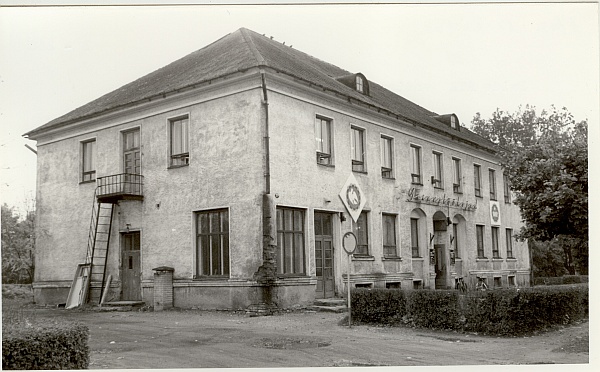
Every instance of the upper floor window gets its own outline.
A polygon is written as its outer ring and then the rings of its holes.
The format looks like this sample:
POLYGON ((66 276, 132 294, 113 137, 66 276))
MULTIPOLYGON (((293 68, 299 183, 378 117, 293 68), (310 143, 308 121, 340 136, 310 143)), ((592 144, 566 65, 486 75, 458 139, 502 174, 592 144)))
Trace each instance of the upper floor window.
POLYGON ((411 157, 411 182, 414 184, 422 184, 421 163, 421 148, 415 145, 410 145, 411 157))
POLYGON ((496 185, 496 183, 495 170, 491 169, 489 169, 489 180, 490 196, 490 200, 497 200, 496 185))
POLYGON ((512 229, 507 228, 506 231, 506 242, 507 258, 514 258, 513 253, 512 233, 512 229))
POLYGON ((82 173, 81 182, 87 182, 94 181, 96 177, 96 140, 91 140, 82 142, 82 173))
POLYGON ((352 171, 362 172, 366 171, 365 161, 364 140, 364 130, 356 127, 351 127, 351 143, 352 165, 352 171))
POLYGON ((504 199, 505 203, 511 203, 510 186, 510 182, 507 174, 505 173, 503 173, 503 181, 504 195, 504 199))
POLYGON ((362 77, 357 75, 355 80, 356 82, 356 90, 361 93, 364 93, 364 83, 362 77))
POLYGON ((482 196, 481 191, 481 166, 476 164, 474 166, 474 188, 475 196, 480 197, 482 196))
POLYGON ((315 120, 315 133, 316 147, 317 163, 325 165, 332 165, 331 127, 331 120, 327 119, 317 116, 315 120))
POLYGON ((484 225, 476 225, 476 236, 477 242, 476 240, 477 248, 477 258, 485 258, 484 241, 484 225))
POLYGON ((458 124, 455 116, 451 114, 450 121, 451 128, 456 129, 457 129, 458 124))
POLYGON ((278 207, 276 216, 277 222, 277 243, 278 247, 277 256, 277 270, 278 274, 282 274, 301 275, 305 274, 305 211, 300 209, 282 207, 278 207))
POLYGON ((369 255, 369 244, 368 227, 367 212, 362 211, 357 221, 357 222, 352 221, 352 231, 357 238, 357 244, 355 252, 355 255, 369 255))
POLYGON ((189 121, 188 116, 170 120, 170 166, 181 166, 189 164, 189 121))
POLYGON ((457 158, 452 158, 453 170, 453 192, 456 193, 461 193, 462 191, 462 177, 461 160, 457 158))
POLYGON ((380 147, 381 153, 381 170, 383 178, 393 178, 393 154, 392 139, 388 137, 382 136, 380 141, 381 145, 380 147))
POLYGON ((229 256, 229 218, 227 209, 204 211, 196 213, 196 230, 197 234, 196 249, 196 276, 228 276, 230 263, 229 256))
POLYGON ((435 188, 443 188, 443 171, 442 158, 442 154, 437 152, 433 152, 433 158, 434 174, 432 177, 432 184, 433 184, 435 188))
POLYGON ((383 240, 384 256, 389 257, 394 257, 398 256, 397 252, 396 243, 396 215, 390 214, 382 214, 383 224, 383 240))

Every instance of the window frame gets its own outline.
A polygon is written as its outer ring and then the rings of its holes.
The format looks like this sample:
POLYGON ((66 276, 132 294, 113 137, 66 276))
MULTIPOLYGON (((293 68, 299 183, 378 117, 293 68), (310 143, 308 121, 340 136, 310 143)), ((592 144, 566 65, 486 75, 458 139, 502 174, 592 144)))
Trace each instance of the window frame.
POLYGON ((276 268, 278 277, 290 277, 307 276, 307 271, 306 259, 307 257, 307 240, 306 236, 307 232, 307 209, 284 206, 276 206, 276 213, 277 250, 276 255, 276 268), (292 226, 291 229, 287 229, 286 220, 286 211, 292 212, 291 222, 292 226), (296 213, 301 213, 301 230, 296 229, 296 213), (292 246, 287 251, 287 243, 286 234, 291 234, 292 237, 291 242, 292 246), (297 248, 302 253, 299 261, 297 255, 297 248), (296 245, 300 236, 300 241, 302 245, 299 249, 296 245), (300 271, 297 266, 298 260, 301 264, 300 271), (288 260, 289 259, 290 265, 288 268, 288 260), (290 253, 291 257, 286 255, 290 253))
POLYGON ((495 169, 489 168, 488 167, 489 181, 490 200, 497 201, 497 194, 495 169))
POLYGON ((351 220, 351 230, 355 235, 357 239, 357 243, 355 252, 353 256, 370 257, 370 253, 369 230, 369 212, 363 210, 360 215, 357 221, 351 220), (362 217, 364 220, 364 234, 361 235, 359 232, 360 226, 358 226, 362 217), (362 236, 366 238, 366 241, 362 242, 361 241, 362 236), (361 248, 364 248, 364 251, 361 251, 361 248))
POLYGON ((514 259, 513 244, 513 233, 512 235, 513 229, 511 228, 505 228, 506 251, 507 258, 509 258, 514 259))
POLYGON ((453 185, 453 192, 458 194, 462 194, 462 168, 461 159, 456 157, 452 157, 453 185))
POLYGON ((351 125, 350 137, 351 149, 351 164, 353 172, 363 173, 367 173, 366 162, 367 155, 366 154, 366 129, 355 125, 351 125), (360 133, 360 141, 361 149, 360 154, 357 154, 356 143, 356 133, 360 133), (361 159, 355 159, 356 155, 360 155, 361 159))
POLYGON ((356 75, 355 78, 355 86, 357 91, 361 93, 364 93, 364 82, 363 78, 359 75, 356 75))
POLYGON ((492 258, 494 259, 498 259, 503 258, 500 256, 500 252, 499 231, 499 227, 493 226, 491 228, 492 254, 492 258))
POLYGON ((481 165, 477 164, 474 164, 474 195, 477 197, 482 197, 482 188, 481 169, 481 165))
POLYGON ((318 114, 315 115, 314 130, 315 139, 316 159, 317 164, 327 166, 334 166, 333 157, 333 119, 318 114), (327 133, 327 137, 325 141, 323 138, 323 133, 327 133), (323 130, 323 123, 326 123, 326 131, 323 130), (319 132, 318 135, 317 137, 317 131, 319 132))
POLYGON ((410 144, 411 173, 411 183, 417 185, 423 185, 422 158, 422 147, 415 144, 410 144), (413 172, 416 170, 418 173, 413 172), (415 169, 416 165, 417 169, 415 169))
POLYGON ((476 238, 477 258, 480 259, 486 259, 485 252, 485 225, 477 224, 476 225, 476 238))
POLYGON ((444 184, 443 179, 444 175, 443 170, 443 153, 438 151, 432 151, 433 169, 432 183, 435 189, 444 189, 444 184))
POLYGON ((510 186, 510 182, 507 174, 503 172, 503 180, 504 198, 504 202, 507 204, 511 204, 510 186))
POLYGON ((189 141, 190 127, 190 114, 183 114, 167 119, 168 123, 169 153, 169 164, 168 168, 175 168, 189 166, 190 160, 190 151, 189 153, 190 145, 189 141), (179 147, 180 145, 182 152, 174 153, 174 139, 174 128, 177 123, 182 123, 182 127, 180 131, 181 135, 179 147), (183 129, 183 125, 184 121, 186 125, 185 132, 183 129))
POLYGON ((419 218, 410 217, 410 225, 411 247, 411 254, 412 258, 421 258, 420 252, 419 235, 419 218))
POLYGON ((81 168, 80 183, 90 183, 96 180, 97 165, 96 167, 97 151, 97 138, 91 138, 80 142, 81 156, 81 168), (86 168, 88 164, 88 154, 87 145, 92 145, 91 154, 91 158, 89 161, 90 169, 86 168))
POLYGON ((195 253, 194 279, 223 278, 221 279, 230 278, 231 272, 230 225, 230 213, 229 208, 216 208, 212 209, 194 211, 195 253), (220 269, 219 273, 215 274, 213 266, 214 262, 213 257, 213 237, 218 237, 219 241, 219 250, 220 256, 217 263, 220 269), (209 270, 207 274, 203 265, 206 263, 203 248, 202 237, 208 237, 208 252, 209 254, 208 261, 209 270), (218 215, 219 231, 213 231, 211 215, 218 215), (208 226, 208 231, 203 231, 201 219, 205 214, 207 216, 208 226), (222 217, 223 212, 226 216, 226 225, 224 228, 222 217))
POLYGON ((381 170, 382 178, 390 179, 394 179, 394 138, 382 134, 380 138, 380 148, 381 170), (389 158, 389 164, 386 164, 385 160, 385 156, 386 150, 389 158), (387 149, 385 148, 387 143, 387 149))
POLYGON ((386 257, 392 257, 394 258, 399 257, 398 253, 398 249, 397 220, 397 215, 390 213, 382 213, 382 234, 383 256, 386 257), (389 232, 386 227, 388 225, 385 220, 390 218, 392 219, 391 224, 393 230, 392 234, 393 240, 393 244, 385 244, 390 242, 386 240, 388 236, 389 232))

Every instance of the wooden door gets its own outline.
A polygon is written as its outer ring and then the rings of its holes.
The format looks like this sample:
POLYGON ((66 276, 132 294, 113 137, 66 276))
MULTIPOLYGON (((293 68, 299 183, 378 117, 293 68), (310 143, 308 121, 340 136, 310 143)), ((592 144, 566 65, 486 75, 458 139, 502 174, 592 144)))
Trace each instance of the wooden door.
POLYGON ((328 213, 323 213, 315 212, 314 219, 315 241, 315 262, 317 281, 316 294, 316 298, 327 298, 334 297, 335 293, 334 283, 333 254, 334 249, 333 244, 332 214, 328 213))
POLYGON ((445 251, 445 244, 434 244, 435 264, 435 271, 436 275, 435 282, 435 289, 446 289, 447 286, 446 281, 447 271, 445 251))
POLYGON ((141 276, 140 253, 140 232, 122 233, 121 260, 121 279, 122 283, 121 300, 134 301, 141 301, 141 276))
POLYGON ((123 133, 123 173, 125 173, 124 180, 124 192, 140 192, 139 187, 140 189, 139 181, 135 177, 129 176, 133 174, 136 175, 141 175, 141 162, 140 139, 140 129, 135 129, 123 133))

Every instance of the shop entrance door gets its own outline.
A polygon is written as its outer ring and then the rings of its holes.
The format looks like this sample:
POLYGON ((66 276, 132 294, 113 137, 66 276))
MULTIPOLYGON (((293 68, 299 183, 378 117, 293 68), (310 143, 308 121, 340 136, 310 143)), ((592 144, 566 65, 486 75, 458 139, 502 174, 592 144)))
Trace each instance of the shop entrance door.
POLYGON ((335 293, 334 283, 333 256, 333 242, 332 213, 327 213, 315 212, 314 217, 315 243, 315 262, 317 281, 316 294, 316 298, 327 298, 334 297, 335 293))

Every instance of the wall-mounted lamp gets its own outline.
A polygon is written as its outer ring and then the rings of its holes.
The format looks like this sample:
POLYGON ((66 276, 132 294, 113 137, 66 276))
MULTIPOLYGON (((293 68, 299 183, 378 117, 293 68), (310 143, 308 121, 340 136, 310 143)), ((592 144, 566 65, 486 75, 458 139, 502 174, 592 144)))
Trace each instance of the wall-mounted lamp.
POLYGON ((345 222, 346 220, 346 218, 343 212, 340 212, 340 220, 341 222, 345 222))
POLYGON ((130 224, 126 224, 126 230, 128 234, 130 231, 130 224))

